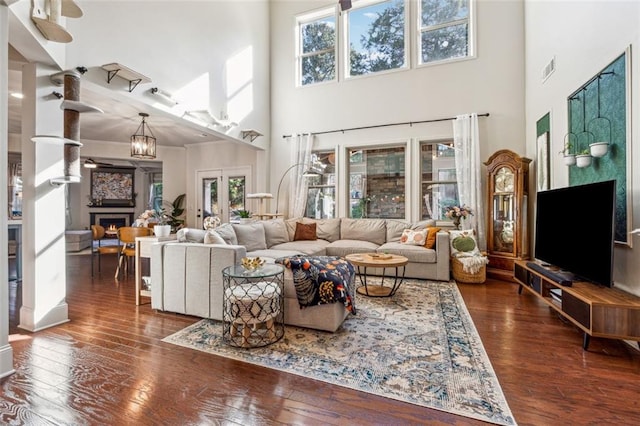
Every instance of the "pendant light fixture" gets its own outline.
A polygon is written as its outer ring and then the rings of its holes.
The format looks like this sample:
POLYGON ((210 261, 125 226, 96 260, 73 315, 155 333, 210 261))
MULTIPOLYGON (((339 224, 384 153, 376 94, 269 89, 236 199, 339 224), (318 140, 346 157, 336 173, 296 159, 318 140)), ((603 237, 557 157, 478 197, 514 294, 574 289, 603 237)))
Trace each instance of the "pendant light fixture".
POLYGON ((150 115, 142 112, 138 115, 142 117, 142 121, 135 134, 131 136, 131 156, 136 158, 145 159, 156 159, 156 139, 145 120, 150 115))

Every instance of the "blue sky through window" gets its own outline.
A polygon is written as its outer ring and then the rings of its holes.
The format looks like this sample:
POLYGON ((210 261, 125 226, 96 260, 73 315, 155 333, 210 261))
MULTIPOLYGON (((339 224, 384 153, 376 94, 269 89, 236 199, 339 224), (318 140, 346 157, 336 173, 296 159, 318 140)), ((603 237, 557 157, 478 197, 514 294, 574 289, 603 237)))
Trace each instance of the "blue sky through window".
POLYGON ((362 53, 364 48, 361 42, 361 37, 367 34, 370 26, 381 13, 391 5, 391 2, 384 2, 366 7, 354 9, 349 12, 349 43, 357 51, 362 53))

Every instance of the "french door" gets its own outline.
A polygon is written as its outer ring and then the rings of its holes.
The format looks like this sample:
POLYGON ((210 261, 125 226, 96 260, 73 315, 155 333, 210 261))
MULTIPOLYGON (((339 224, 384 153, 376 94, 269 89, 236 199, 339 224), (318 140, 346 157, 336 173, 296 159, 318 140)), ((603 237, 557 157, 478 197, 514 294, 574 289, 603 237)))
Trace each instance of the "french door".
POLYGON ((238 218, 237 210, 248 210, 246 203, 246 194, 250 193, 251 171, 251 167, 244 167, 207 170, 198 171, 196 179, 198 199, 196 214, 196 224, 198 228, 203 229, 203 219, 211 215, 219 217, 222 223, 229 222, 238 218))

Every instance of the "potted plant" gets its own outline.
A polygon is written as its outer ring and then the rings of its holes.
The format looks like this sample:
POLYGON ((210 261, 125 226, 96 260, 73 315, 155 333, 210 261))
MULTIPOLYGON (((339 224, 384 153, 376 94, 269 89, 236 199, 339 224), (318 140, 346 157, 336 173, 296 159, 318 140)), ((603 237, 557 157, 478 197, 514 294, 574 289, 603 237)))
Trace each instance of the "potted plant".
POLYGON ((239 218, 239 222, 242 223, 246 223, 251 221, 252 214, 249 210, 239 209, 241 210, 236 210, 235 213, 239 218))
POLYGON ((583 150, 577 155, 576 156, 576 166, 582 168, 590 166, 592 161, 592 157, 590 153, 590 150, 588 148, 583 150))
POLYGON ((558 153, 563 155, 563 160, 565 165, 569 166, 577 164, 576 163, 576 155, 570 152, 573 147, 571 143, 565 139, 564 148, 558 153))

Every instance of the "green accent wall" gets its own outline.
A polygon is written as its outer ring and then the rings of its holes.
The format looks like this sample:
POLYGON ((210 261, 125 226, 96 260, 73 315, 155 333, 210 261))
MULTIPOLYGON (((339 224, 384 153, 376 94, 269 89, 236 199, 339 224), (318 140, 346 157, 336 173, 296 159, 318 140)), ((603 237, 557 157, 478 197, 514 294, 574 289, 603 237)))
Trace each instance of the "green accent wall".
MULTIPOLYGON (((609 141, 609 151, 605 156, 593 159, 591 166, 582 168, 575 166, 569 167, 569 185, 571 186, 616 179, 616 210, 615 241, 626 243, 628 239, 627 228, 627 148, 626 122, 627 116, 626 93, 626 57, 624 53, 568 98, 570 139, 573 145, 571 152, 578 153, 589 148, 590 142, 609 141)), ((599 200, 585 200, 585 206, 575 206, 584 214, 588 214, 588 203, 599 200)))
MULTIPOLYGON (((550 115, 551 114, 547 113, 537 121, 536 126, 537 127, 536 136, 540 136, 546 132, 550 132, 550 115)), ((551 140, 551 137, 549 137, 549 140, 551 140)))

